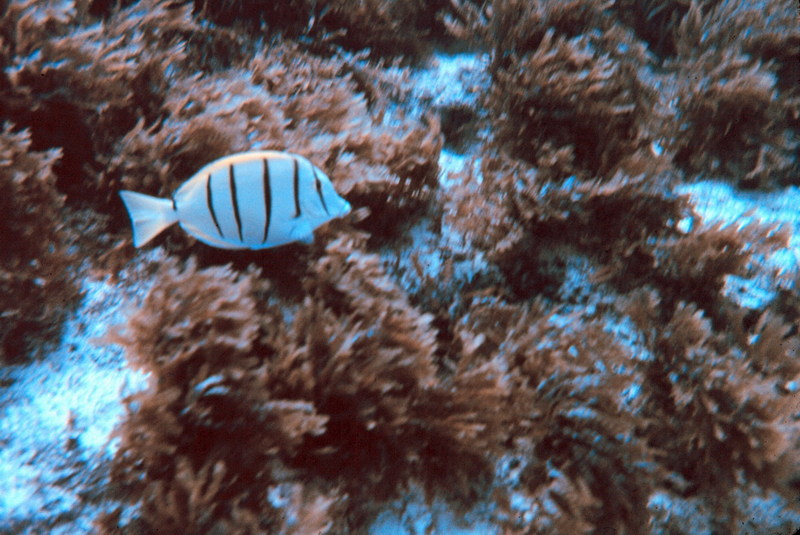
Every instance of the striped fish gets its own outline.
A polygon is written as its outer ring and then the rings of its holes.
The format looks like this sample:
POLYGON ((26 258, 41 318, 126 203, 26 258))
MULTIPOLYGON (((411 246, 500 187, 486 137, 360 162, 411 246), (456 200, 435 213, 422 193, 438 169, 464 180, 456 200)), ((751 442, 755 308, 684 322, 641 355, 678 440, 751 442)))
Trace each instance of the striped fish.
POLYGON ((169 200, 130 191, 119 191, 132 221, 134 247, 141 247, 169 226, 177 222, 185 231, 208 245, 229 249, 262 249, 293 242, 312 243, 313 229, 334 218, 343 216, 352 210, 350 204, 337 194, 329 178, 306 158, 288 153, 273 151, 253 151, 226 156, 208 164, 178 188, 169 200))

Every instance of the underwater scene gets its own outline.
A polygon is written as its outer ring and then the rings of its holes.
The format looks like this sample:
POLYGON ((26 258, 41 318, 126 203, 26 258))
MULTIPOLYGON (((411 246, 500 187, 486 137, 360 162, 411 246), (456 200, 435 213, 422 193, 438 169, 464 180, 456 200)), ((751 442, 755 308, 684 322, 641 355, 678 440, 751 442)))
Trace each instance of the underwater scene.
POLYGON ((800 533, 800 10, 796 0, 0 0, 0 534, 575 535, 792 535, 800 533))

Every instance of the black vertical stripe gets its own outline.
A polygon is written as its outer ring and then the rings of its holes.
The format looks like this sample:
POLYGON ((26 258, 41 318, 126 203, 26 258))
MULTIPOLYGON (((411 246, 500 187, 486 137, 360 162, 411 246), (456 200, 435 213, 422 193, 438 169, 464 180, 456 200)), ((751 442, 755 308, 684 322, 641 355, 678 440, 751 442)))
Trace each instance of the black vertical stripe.
POLYGON ((321 186, 321 182, 318 176, 316 167, 312 167, 315 181, 316 190, 320 199, 322 205, 325 211, 326 215, 330 215, 328 210, 322 193, 321 186))
POLYGON ((267 159, 263 159, 263 182, 264 194, 265 216, 265 221, 262 244, 267 242, 271 213, 271 189, 269 168, 267 159))
POLYGON ((207 178, 206 187, 206 196, 207 206, 210 213, 213 221, 219 233, 220 237, 224 238, 222 231, 218 222, 214 208, 213 202, 213 198, 211 184, 211 174, 209 174, 207 178))
POLYGON ((237 195, 236 194, 236 183, 234 173, 234 169, 231 163, 229 166, 229 184, 232 201, 235 223, 236 221, 237 230, 240 242, 243 241, 242 234, 241 220, 239 211, 237 195))
POLYGON ((294 169, 293 178, 293 190, 295 209, 295 218, 300 217, 301 213, 299 201, 299 169, 298 162, 297 158, 293 158, 294 169))

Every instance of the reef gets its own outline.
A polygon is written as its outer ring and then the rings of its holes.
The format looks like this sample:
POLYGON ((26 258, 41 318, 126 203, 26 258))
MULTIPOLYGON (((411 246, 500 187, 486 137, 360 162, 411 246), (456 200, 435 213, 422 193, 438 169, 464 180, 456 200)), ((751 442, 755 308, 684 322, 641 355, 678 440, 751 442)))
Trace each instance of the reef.
POLYGON ((146 375, 146 385, 125 396, 109 452, 79 484, 77 504, 57 517, 8 517, 8 533, 50 529, 90 513, 91 530, 101 533, 371 533, 389 506, 413 496, 499 533, 743 533, 797 530, 800 453, 800 274, 797 218, 760 221, 754 208, 726 221, 713 219, 692 189, 710 178, 751 199, 774 199, 800 186, 798 66, 800 35, 792 2, 632 0, 293 1, 281 3, 143 0, 118 2, 13 0, 0 4, 0 199, 3 252, 0 261, 0 410, 9 404, 13 378, 42 355, 32 349, 58 338, 87 284, 102 284, 128 303, 123 320, 92 342, 109 353, 121 346, 127 367, 146 375), (117 191, 124 188, 165 197, 209 160, 248 149, 286 150, 305 156, 326 172, 354 212, 317 230, 315 243, 250 253, 212 249, 181 232, 166 231, 145 252, 134 249, 117 191), (464 58, 463 66, 450 71, 452 57, 464 58))
POLYGON ((26 339, 34 334, 41 339, 51 339, 57 335, 59 327, 70 307, 77 299, 79 292, 72 265, 78 258, 68 247, 71 233, 63 222, 64 197, 56 190, 54 166, 60 155, 58 149, 43 151, 31 151, 30 131, 15 131, 12 125, 6 123, 0 135, 0 211, 4 215, 0 227, 0 241, 3 245, 0 255, 0 293, 3 297, 0 307, 0 363, 19 362, 31 349, 26 339))

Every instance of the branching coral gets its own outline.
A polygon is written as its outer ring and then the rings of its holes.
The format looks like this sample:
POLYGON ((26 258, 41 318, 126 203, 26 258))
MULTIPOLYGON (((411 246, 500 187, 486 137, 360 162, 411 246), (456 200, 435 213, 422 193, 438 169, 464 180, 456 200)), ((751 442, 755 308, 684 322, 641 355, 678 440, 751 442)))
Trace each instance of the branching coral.
POLYGON ((705 13, 694 3, 678 29, 678 57, 666 64, 677 76, 676 106, 678 111, 676 131, 671 134, 678 164, 691 170, 721 173, 751 187, 763 187, 794 180, 800 170, 794 156, 798 147, 798 92, 794 84, 787 83, 787 77, 797 68, 795 59, 800 46, 800 33, 797 29, 795 7, 788 2, 778 2, 765 8, 749 3, 724 2, 705 13))
POLYGON ((770 354, 772 373, 763 373, 763 348, 750 342, 738 347, 721 335, 713 333, 710 323, 695 306, 679 303, 663 328, 655 328, 651 318, 657 313, 657 299, 652 293, 638 292, 629 303, 629 312, 642 328, 655 358, 644 363, 643 368, 649 387, 645 392, 645 413, 649 419, 648 441, 658 450, 661 464, 685 478, 683 492, 690 495, 700 493, 716 508, 718 517, 731 530, 737 522, 736 509, 728 492, 737 487, 740 478, 755 482, 763 489, 775 489, 792 497, 791 479, 797 477, 796 428, 792 423, 795 410, 791 395, 781 388, 786 375, 773 373, 781 368, 792 377, 798 376, 796 334, 779 348, 774 345, 776 337, 786 333, 765 331, 761 334, 776 351, 770 354))
POLYGON ((256 304, 254 291, 264 292, 254 274, 238 275, 223 267, 198 270, 191 264, 181 272, 173 261, 160 271, 161 279, 123 331, 111 337, 126 347, 132 363, 154 373, 151 388, 131 399, 132 412, 119 432, 123 442, 113 472, 115 480, 128 488, 133 500, 141 503, 141 521, 152 527, 175 521, 186 508, 201 507, 204 515, 192 518, 191 529, 197 531, 223 526, 242 531, 241 518, 260 517, 262 522, 247 527, 258 533, 273 530, 278 513, 263 509, 269 487, 288 482, 279 475, 299 470, 310 482, 308 486, 337 499, 338 525, 358 529, 375 513, 367 504, 392 499, 412 482, 421 484, 430 497, 439 496, 466 507, 484 494, 493 474, 491 452, 498 451, 505 436, 504 421, 494 413, 506 394, 498 372, 490 363, 439 378, 433 359, 437 341, 428 316, 413 310, 400 290, 383 275, 377 258, 358 251, 351 239, 330 243, 324 256, 311 266, 307 285, 310 295, 287 323, 279 307, 256 304))
POLYGON ((4 124, 0 136, 0 213, 4 214, 0 226, 0 241, 3 245, 0 255, 0 356, 0 362, 20 359, 25 351, 25 339, 28 334, 51 335, 57 332, 61 320, 79 293, 72 268, 77 259, 68 250, 70 235, 63 223, 63 196, 56 191, 53 169, 61 154, 56 150, 38 152, 32 150, 28 131, 15 132, 10 124, 4 124))
POLYGON ((737 498, 751 489, 789 494, 797 475, 798 425, 790 403, 798 381, 797 290, 786 283, 776 303, 744 306, 729 294, 731 279, 771 275, 759 262, 772 250, 790 245, 788 232, 763 225, 702 224, 689 201, 671 188, 687 174, 709 173, 753 187, 794 180, 798 105, 794 60, 800 41, 789 2, 668 1, 524 0, 404 2, 389 0, 263 3, 154 0, 62 3, 19 0, 0 7, 0 116, 15 123, 0 134, 0 207, 6 209, 2 236, 20 247, 4 249, 0 270, 3 357, 18 351, 26 329, 56 325, 60 301, 76 294, 69 278, 64 222, 84 218, 94 234, 107 221, 106 234, 74 245, 96 269, 113 270, 124 256, 123 214, 115 193, 124 188, 165 196, 211 159, 256 147, 302 153, 327 173, 356 209, 353 217, 321 228, 316 243, 260 253, 214 252, 166 232, 167 255, 146 298, 110 340, 123 346, 131 365, 151 374, 149 388, 130 397, 107 491, 132 507, 105 515, 96 523, 100 532, 273 533, 363 533, 383 505, 419 487, 427 501, 442 498, 459 514, 480 501, 495 501, 491 520, 512 533, 641 533, 651 520, 653 496, 677 496, 713 510, 719 532, 735 531, 737 498), (428 100, 408 98, 406 68, 442 37, 446 25, 464 48, 483 47, 489 59, 476 62, 485 111, 426 108, 428 100), (453 186, 439 187, 442 132, 474 120, 475 138, 452 146, 474 158, 453 186), (497 467, 508 461, 513 478, 498 482, 497 467), (460 257, 468 274, 452 275, 460 257))
POLYGON ((557 172, 562 178, 576 173, 585 176, 606 176, 619 168, 620 160, 635 153, 649 144, 648 123, 654 119, 655 92, 645 73, 646 57, 644 48, 630 33, 614 24, 608 10, 608 1, 577 0, 564 7, 562 2, 502 0, 491 3, 490 15, 465 17, 492 52, 491 72, 493 80, 486 102, 492 113, 494 142, 515 156, 541 167, 550 166, 550 160, 558 160, 557 172))
POLYGON ((275 31, 296 37, 303 34, 313 45, 330 51, 333 44, 351 50, 370 49, 377 56, 418 56, 430 51, 432 39, 443 39, 446 33, 441 19, 453 10, 448 1, 440 0, 426 2, 421 0, 360 0, 355 2, 344 0, 294 0, 277 4, 246 0, 215 2, 204 0, 195 0, 195 9, 202 15, 220 24, 242 26, 254 30, 266 26, 275 31))
MULTIPOLYGON (((544 512, 556 507, 560 513, 558 521, 547 514, 533 520, 533 525, 544 531, 566 523, 581 532, 600 532, 613 529, 633 533, 646 523, 648 498, 657 484, 657 470, 652 462, 653 452, 635 433, 647 422, 637 413, 635 404, 625 401, 628 391, 641 380, 635 370, 633 355, 615 340, 602 322, 577 314, 561 318, 545 311, 542 302, 525 307, 487 300, 474 304, 458 324, 457 337, 465 345, 465 358, 501 360, 512 378, 512 395, 515 418, 512 436, 524 463, 519 489, 544 512)), ((516 519, 510 524, 518 528, 526 524, 525 519, 516 519)))
POLYGON ((558 258, 576 251, 590 255, 601 263, 606 276, 611 277, 615 273, 625 274, 618 279, 621 284, 635 285, 639 277, 650 270, 654 259, 653 240, 658 237, 675 234, 677 222, 690 213, 686 199, 669 193, 665 176, 647 174, 632 178, 621 174, 606 182, 587 182, 580 184, 571 181, 555 188, 549 181, 549 176, 503 158, 485 159, 481 164, 482 178, 479 185, 475 176, 467 176, 452 211, 454 224, 461 227, 477 246, 487 251, 490 260, 496 263, 506 275, 509 283, 519 295, 528 295, 532 292, 549 291, 562 282, 558 258), (545 256, 555 252, 556 259, 545 256))

